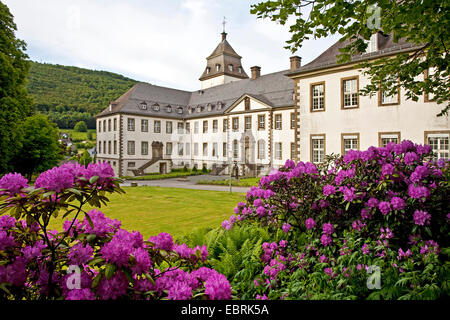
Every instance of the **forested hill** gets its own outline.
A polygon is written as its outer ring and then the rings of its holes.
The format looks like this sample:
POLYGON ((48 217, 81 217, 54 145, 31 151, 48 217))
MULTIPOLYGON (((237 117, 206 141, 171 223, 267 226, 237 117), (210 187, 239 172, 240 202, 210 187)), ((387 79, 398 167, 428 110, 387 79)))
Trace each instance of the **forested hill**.
POLYGON ((31 62, 31 66, 29 74, 27 87, 29 94, 33 97, 37 111, 45 114, 61 128, 73 128, 74 124, 81 120, 85 121, 89 128, 95 128, 95 121, 94 116, 108 106, 109 102, 116 99, 134 85, 137 81, 130 79, 118 74, 104 71, 98 71, 68 66, 56 65, 44 63, 31 62))

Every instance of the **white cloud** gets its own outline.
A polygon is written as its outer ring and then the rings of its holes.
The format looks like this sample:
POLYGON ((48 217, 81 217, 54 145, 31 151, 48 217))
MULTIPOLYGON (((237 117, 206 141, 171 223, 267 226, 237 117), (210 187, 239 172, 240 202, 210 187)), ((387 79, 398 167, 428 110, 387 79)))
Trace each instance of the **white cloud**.
MULTIPOLYGON (((15 18, 18 29, 18 37, 26 41, 30 58, 39 61, 79 66, 86 68, 116 72, 135 79, 150 82, 154 84, 196 91, 200 85, 198 78, 204 69, 206 58, 219 42, 223 16, 227 16, 228 41, 243 58, 243 65, 247 70, 254 65, 261 65, 263 74, 288 69, 290 52, 283 48, 286 40, 290 37, 287 26, 279 26, 273 22, 258 19, 249 13, 249 4, 240 0, 227 1, 211 0, 146 1, 92 0, 65 1, 59 0, 3 0, 10 9, 15 18)), ((308 47, 317 57, 318 47, 305 46, 300 53, 308 55, 308 47)), ((322 41, 324 49, 331 44, 327 41, 322 41)))

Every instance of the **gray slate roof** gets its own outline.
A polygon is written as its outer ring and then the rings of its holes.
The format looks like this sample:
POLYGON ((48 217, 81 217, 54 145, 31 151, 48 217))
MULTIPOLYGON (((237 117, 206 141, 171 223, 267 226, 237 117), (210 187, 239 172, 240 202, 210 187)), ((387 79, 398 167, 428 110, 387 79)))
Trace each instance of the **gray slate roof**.
POLYGON ((294 105, 293 97, 294 81, 285 75, 288 70, 285 70, 274 73, 263 75, 256 79, 244 79, 205 89, 191 92, 153 85, 141 82, 136 84, 104 110, 96 116, 101 117, 117 113, 122 113, 163 117, 179 119, 185 119, 202 117, 223 114, 229 106, 241 97, 246 94, 258 99, 274 108, 290 106, 294 105), (159 112, 153 108, 154 104, 159 106, 159 112), (171 112, 167 112, 167 106, 171 106, 171 112), (199 107, 203 110, 197 113, 197 107, 199 107), (222 109, 218 108, 219 103, 222 103, 222 109), (147 108, 141 107, 144 102, 147 108), (179 109, 183 113, 178 113, 179 109))
MULTIPOLYGON (((393 35, 385 35, 379 31, 378 36, 378 50, 374 52, 355 55, 351 58, 351 62, 361 61, 382 56, 411 50, 420 47, 412 43, 408 43, 405 39, 399 39, 397 43, 393 41, 393 35)), ((288 75, 300 74, 304 72, 328 68, 338 65, 337 60, 338 55, 343 54, 338 50, 345 47, 350 43, 350 40, 345 40, 343 41, 339 40, 321 54, 315 59, 309 63, 295 70, 289 72, 288 75)))

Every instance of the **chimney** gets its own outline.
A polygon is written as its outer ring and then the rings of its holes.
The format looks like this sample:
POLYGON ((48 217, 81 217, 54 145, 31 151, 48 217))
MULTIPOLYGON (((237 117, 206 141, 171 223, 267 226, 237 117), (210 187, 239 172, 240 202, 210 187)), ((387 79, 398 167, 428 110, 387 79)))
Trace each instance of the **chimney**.
POLYGON ((297 56, 293 56, 291 57, 290 58, 290 71, 293 71, 301 67, 301 57, 297 56))
POLYGON ((254 66, 250 68, 251 70, 251 79, 254 80, 259 77, 260 77, 261 67, 257 66, 254 66))

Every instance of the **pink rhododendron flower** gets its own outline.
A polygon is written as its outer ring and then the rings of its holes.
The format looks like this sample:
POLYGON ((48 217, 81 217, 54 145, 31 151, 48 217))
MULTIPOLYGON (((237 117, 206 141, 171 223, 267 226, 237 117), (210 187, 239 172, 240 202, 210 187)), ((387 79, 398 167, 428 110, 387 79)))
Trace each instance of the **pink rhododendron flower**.
POLYGON ((420 225, 422 226, 426 224, 429 224, 429 219, 430 221, 431 216, 428 212, 420 210, 415 210, 413 217, 414 221, 414 222, 416 225, 420 225))
POLYGON ((313 229, 316 225, 316 223, 314 219, 313 218, 309 218, 307 219, 306 219, 305 223, 306 229, 311 230, 309 229, 313 229))

